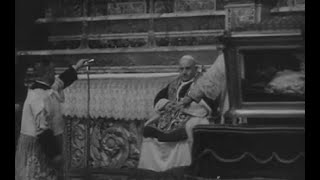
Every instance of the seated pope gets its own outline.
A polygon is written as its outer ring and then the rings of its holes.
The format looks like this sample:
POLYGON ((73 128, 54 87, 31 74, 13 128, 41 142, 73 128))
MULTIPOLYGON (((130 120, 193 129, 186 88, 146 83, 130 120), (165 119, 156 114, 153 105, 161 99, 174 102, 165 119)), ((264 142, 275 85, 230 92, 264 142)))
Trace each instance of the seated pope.
MULTIPOLYGON (((156 171, 164 171, 181 166, 187 166, 191 164, 191 149, 193 141, 192 134, 192 129, 199 124, 209 124, 210 119, 220 118, 220 113, 219 109, 221 98, 220 90, 214 98, 210 98, 206 96, 206 85, 198 85, 195 87, 197 81, 203 77, 202 72, 199 71, 196 60, 191 55, 184 55, 179 61, 179 76, 171 82, 157 94, 154 100, 154 108, 156 112, 156 115, 148 120, 145 124, 143 132, 143 136, 141 154, 138 167, 141 168, 156 171)), ((204 80, 204 84, 208 82, 208 80, 204 80)))

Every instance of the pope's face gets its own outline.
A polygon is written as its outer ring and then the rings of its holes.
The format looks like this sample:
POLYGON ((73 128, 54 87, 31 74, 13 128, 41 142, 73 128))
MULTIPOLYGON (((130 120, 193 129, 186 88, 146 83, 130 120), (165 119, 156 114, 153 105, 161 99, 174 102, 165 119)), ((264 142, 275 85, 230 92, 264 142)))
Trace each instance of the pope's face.
POLYGON ((181 77, 183 81, 188 81, 195 77, 196 72, 196 68, 195 64, 192 60, 184 59, 183 59, 181 60, 180 61, 179 69, 180 73, 180 77, 181 77))

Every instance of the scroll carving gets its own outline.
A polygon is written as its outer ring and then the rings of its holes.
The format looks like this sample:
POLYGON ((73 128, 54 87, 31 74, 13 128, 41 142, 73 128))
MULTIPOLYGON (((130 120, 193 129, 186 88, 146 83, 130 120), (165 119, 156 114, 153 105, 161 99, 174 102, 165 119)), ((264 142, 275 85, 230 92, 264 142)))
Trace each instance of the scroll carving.
POLYGON ((90 166, 95 167, 121 168, 132 168, 137 167, 139 157, 140 153, 139 137, 140 135, 137 127, 135 123, 123 123, 115 122, 117 123, 110 122, 106 122, 102 120, 98 120, 92 128, 90 133, 92 133, 90 138, 91 142, 90 151, 90 156, 91 160, 90 162, 90 166))
POLYGON ((72 134, 71 141, 71 167, 74 168, 80 168, 85 166, 85 141, 86 137, 85 130, 85 124, 84 126, 85 119, 72 118, 72 131, 71 136, 72 134))
POLYGON ((84 168, 86 164, 85 160, 88 159, 90 168, 135 168, 137 167, 140 154, 140 150, 142 135, 142 128, 143 122, 135 121, 116 121, 104 118, 100 118, 90 119, 90 135, 89 140, 90 148, 89 157, 85 154, 86 136, 86 129, 85 122, 89 120, 88 118, 65 117, 68 122, 70 122, 71 128, 66 128, 68 137, 66 139, 65 149, 72 149, 67 155, 67 159, 71 160, 71 169, 76 168, 84 168), (71 138, 71 142, 67 140, 71 138))

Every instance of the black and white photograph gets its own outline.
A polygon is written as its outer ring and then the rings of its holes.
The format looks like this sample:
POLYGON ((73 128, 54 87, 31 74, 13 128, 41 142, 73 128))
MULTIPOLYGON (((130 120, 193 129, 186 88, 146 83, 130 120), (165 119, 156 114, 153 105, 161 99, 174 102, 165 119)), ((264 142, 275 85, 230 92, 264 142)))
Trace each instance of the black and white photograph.
POLYGON ((15 180, 305 180, 305 62, 305 0, 31 0, 15 0, 15 158, 15 180))

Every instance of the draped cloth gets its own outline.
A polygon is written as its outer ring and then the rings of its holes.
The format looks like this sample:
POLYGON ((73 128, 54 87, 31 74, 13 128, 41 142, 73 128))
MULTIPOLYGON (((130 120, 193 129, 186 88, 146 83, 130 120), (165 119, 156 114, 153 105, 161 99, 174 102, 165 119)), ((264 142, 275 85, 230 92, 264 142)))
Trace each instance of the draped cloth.
POLYGON ((143 138, 140 160, 139 161, 138 168, 147 169, 155 171, 165 171, 174 167, 187 166, 191 164, 191 149, 193 142, 193 137, 192 130, 196 125, 201 124, 207 124, 210 122, 206 118, 198 117, 192 117, 186 124, 185 128, 188 136, 187 140, 176 142, 160 142, 155 138, 143 138))
MULTIPOLYGON (((112 118, 118 120, 122 119, 127 120, 144 120, 150 117, 154 114, 153 108, 153 99, 157 92, 175 78, 177 74, 175 73, 154 73, 150 74, 130 74, 130 76, 122 74, 112 75, 99 78, 90 77, 90 116, 94 118, 104 117, 105 118, 112 118)), ((68 116, 87 117, 88 95, 88 84, 87 79, 80 79, 72 85, 64 90, 65 96, 65 100, 63 114, 68 116)))
POLYGON ((223 114, 228 110, 229 106, 226 77, 225 65, 225 61, 224 56, 222 52, 219 52, 219 54, 217 58, 211 66, 193 85, 190 89, 189 93, 188 94, 190 97, 198 102, 205 96, 213 100, 220 98, 220 105, 219 110, 222 116, 220 117, 222 118, 221 122, 223 123, 224 119, 223 118, 223 114))
POLYGON ((47 157, 44 153, 40 146, 37 138, 28 135, 20 134, 18 141, 16 154, 15 161, 15 180, 36 180, 40 179, 53 180, 57 180, 57 170, 50 166, 49 161, 47 157))

